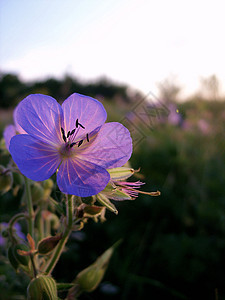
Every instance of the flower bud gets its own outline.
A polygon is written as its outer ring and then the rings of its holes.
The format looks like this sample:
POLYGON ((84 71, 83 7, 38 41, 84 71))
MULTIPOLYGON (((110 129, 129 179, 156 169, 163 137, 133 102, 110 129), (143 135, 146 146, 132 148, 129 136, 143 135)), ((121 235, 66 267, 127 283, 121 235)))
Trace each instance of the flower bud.
POLYGON ((17 260, 14 255, 14 245, 12 245, 8 248, 7 257, 8 255, 8 259, 11 264, 16 271, 17 271, 17 270, 19 266, 19 264, 17 260))
POLYGON ((52 189, 54 185, 54 183, 52 179, 48 179, 44 181, 43 182, 43 187, 45 190, 52 189))
POLYGON ((0 164, 0 190, 2 193, 6 193, 7 192, 11 189, 13 182, 13 180, 12 173, 6 169, 2 166, 0 164))
POLYGON ((38 250, 39 254, 43 255, 47 254, 53 250, 57 245, 60 240, 61 240, 62 236, 62 234, 58 235, 45 238, 40 241, 38 245, 38 250))
POLYGON ((57 288, 55 280, 51 277, 46 275, 39 275, 39 276, 33 279, 32 280, 29 285, 27 291, 27 296, 28 300, 54 300, 58 299, 57 292, 57 288))
POLYGON ((97 288, 97 287, 100 283, 104 275, 111 257, 114 251, 114 250, 120 242, 119 240, 117 243, 116 243, 111 247, 107 250, 99 257, 97 259, 94 263, 80 272, 77 276, 74 282, 74 283, 79 285, 81 291, 82 290, 88 292, 90 292, 97 288))
POLYGON ((13 246, 13 254, 18 263, 24 265, 24 266, 28 266, 30 260, 29 256, 25 256, 18 253, 18 250, 24 252, 22 251, 27 252, 31 251, 30 250, 28 246, 24 244, 17 244, 13 246))
POLYGON ((34 204, 36 204, 43 198, 44 194, 44 190, 43 188, 39 183, 35 182, 31 185, 31 190, 32 200, 34 204))

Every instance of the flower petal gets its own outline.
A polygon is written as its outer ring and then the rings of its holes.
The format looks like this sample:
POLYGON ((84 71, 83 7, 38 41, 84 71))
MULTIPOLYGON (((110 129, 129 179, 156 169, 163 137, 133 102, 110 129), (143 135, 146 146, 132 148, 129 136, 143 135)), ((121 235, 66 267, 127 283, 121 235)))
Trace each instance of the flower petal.
POLYGON ((121 124, 116 122, 111 122, 103 125, 100 130, 94 141, 89 144, 86 142, 84 146, 77 149, 77 156, 81 159, 85 161, 91 162, 104 168, 114 168, 122 166, 127 162, 131 155, 132 151, 132 141, 129 130, 121 124))
POLYGON ((60 156, 56 149, 51 146, 32 137, 26 134, 15 135, 11 140, 9 149, 13 159, 17 165, 20 171, 27 177, 35 181, 42 181, 47 179, 55 172, 61 161, 60 156))
POLYGON ((18 108, 18 104, 14 111, 13 115, 15 127, 16 127, 16 131, 21 134, 26 134, 26 132, 18 123, 17 118, 18 108))
POLYGON ((38 94, 32 94, 27 97, 19 103, 16 113, 16 123, 20 126, 29 134, 38 139, 53 145, 57 145, 63 142, 61 133, 61 129, 63 116, 62 108, 55 99, 49 96, 38 94))
POLYGON ((98 127, 103 125, 107 117, 107 114, 102 104, 97 100, 93 98, 86 96, 80 94, 74 93, 63 102, 62 107, 64 115, 64 128, 65 132, 71 131, 76 128, 76 119, 83 127, 79 125, 76 131, 70 138, 74 140, 77 140, 90 133, 98 127))
POLYGON ((86 197, 98 194, 98 193, 104 189, 109 181, 110 177, 109 173, 105 169, 94 164, 89 162, 85 162, 81 160, 76 158, 77 159, 70 159, 64 160, 60 166, 59 171, 57 175, 57 182, 60 190, 65 193, 74 195, 82 197, 86 197))
POLYGON ((12 137, 16 135, 16 127, 13 125, 9 125, 4 129, 3 136, 5 141, 6 147, 9 150, 10 141, 12 137))

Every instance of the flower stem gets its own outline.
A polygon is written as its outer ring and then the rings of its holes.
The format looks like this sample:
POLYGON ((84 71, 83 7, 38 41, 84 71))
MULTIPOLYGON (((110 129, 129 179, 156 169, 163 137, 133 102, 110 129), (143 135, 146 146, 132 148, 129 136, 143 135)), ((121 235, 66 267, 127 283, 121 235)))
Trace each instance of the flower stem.
POLYGON ((28 215, 28 233, 32 236, 30 237, 34 237, 34 212, 33 208, 31 192, 30 187, 30 183, 28 178, 24 176, 25 186, 26 197, 27 201, 28 215))
POLYGON ((48 276, 52 272, 60 257, 66 243, 68 239, 72 229, 73 221, 73 196, 69 195, 67 197, 66 208, 68 209, 66 210, 67 214, 66 218, 67 216, 66 228, 63 234, 62 238, 58 244, 46 267, 45 272, 48 276))
POLYGON ((36 279, 37 276, 37 270, 35 265, 34 258, 33 254, 30 254, 30 257, 33 270, 33 274, 36 279))

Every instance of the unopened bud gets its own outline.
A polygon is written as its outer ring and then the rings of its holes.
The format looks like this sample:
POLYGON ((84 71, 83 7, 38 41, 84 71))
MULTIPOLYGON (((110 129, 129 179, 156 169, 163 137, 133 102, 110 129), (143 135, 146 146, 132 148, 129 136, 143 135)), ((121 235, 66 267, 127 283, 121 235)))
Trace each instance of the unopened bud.
POLYGON ((15 270, 17 270, 19 266, 18 260, 15 258, 14 253, 14 245, 12 245, 8 248, 7 257, 8 255, 8 259, 11 264, 15 270))
POLYGON ((43 182, 43 187, 45 190, 50 189, 52 189, 54 185, 54 183, 52 179, 48 179, 43 182))
POLYGON ((44 190, 42 186, 40 184, 36 182, 34 182, 31 186, 31 191, 32 199, 33 203, 37 204, 43 197, 44 195, 44 190))
POLYGON ((38 245, 38 250, 39 254, 40 254, 44 255, 49 253, 50 252, 56 247, 58 243, 61 239, 62 238, 62 234, 58 235, 45 238, 40 241, 38 245))
POLYGON ((39 275, 39 276, 33 279, 32 280, 29 285, 27 291, 27 296, 28 300, 54 300, 58 299, 57 292, 57 288, 55 280, 50 276, 44 275, 39 275))
POLYGON ((90 292, 97 288, 97 287, 100 283, 104 275, 111 257, 114 251, 114 250, 120 242, 119 240, 117 243, 116 243, 111 247, 107 250, 99 257, 97 259, 94 263, 85 269, 80 272, 77 276, 74 282, 74 283, 79 285, 80 289, 87 292, 90 292))
POLYGON ((0 190, 2 193, 6 193, 7 192, 11 189, 13 182, 13 180, 12 173, 6 169, 2 166, 0 164, 0 190))
POLYGON ((105 271, 105 269, 104 268, 100 268, 95 264, 93 264, 79 273, 76 279, 76 282, 79 286, 81 290, 88 292, 95 290, 101 281, 104 275, 105 271))
POLYGON ((23 265, 26 266, 28 265, 30 260, 29 256, 27 256, 19 254, 21 250, 21 253, 25 252, 29 252, 30 250, 28 246, 24 244, 17 244, 13 246, 13 253, 15 258, 18 262, 18 263, 23 265))

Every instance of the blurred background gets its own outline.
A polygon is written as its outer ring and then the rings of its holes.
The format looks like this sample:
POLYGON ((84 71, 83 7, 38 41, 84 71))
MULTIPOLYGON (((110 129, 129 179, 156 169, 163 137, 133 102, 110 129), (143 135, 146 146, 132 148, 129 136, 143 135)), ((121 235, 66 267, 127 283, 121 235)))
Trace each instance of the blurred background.
MULTIPOLYGON (((0 5, 0 134, 1 138, 5 126, 13 122, 13 109, 23 98, 32 93, 43 93, 56 98, 60 103, 71 94, 76 92, 95 97, 103 103, 108 113, 108 121, 119 121, 129 128, 133 139, 134 149, 130 162, 134 169, 142 168, 137 178, 144 182, 143 191, 161 190, 160 198, 141 195, 134 201, 114 202, 119 212, 117 216, 107 211, 105 224, 89 222, 82 231, 73 235, 53 275, 59 282, 72 281, 79 271, 89 265, 106 249, 119 239, 124 240, 113 256, 103 282, 94 293, 82 295, 81 299, 185 299, 225 299, 225 194, 224 190, 225 174, 225 143, 224 136, 225 114, 224 61, 225 45, 222 34, 225 27, 223 1, 165 1, 130 0, 86 1, 59 0, 49 1, 1 0, 0 5)), ((0 290, 6 291, 4 299, 22 299, 24 285, 15 276, 13 269, 1 260, 0 267, 0 290)), ((19 194, 16 198, 10 191, 0 197, 0 222, 7 222, 12 214, 20 209, 19 194)), ((7 158, 1 154, 0 164, 7 164, 7 158)), ((3 243, 0 239, 1 257, 4 253, 3 243)))

